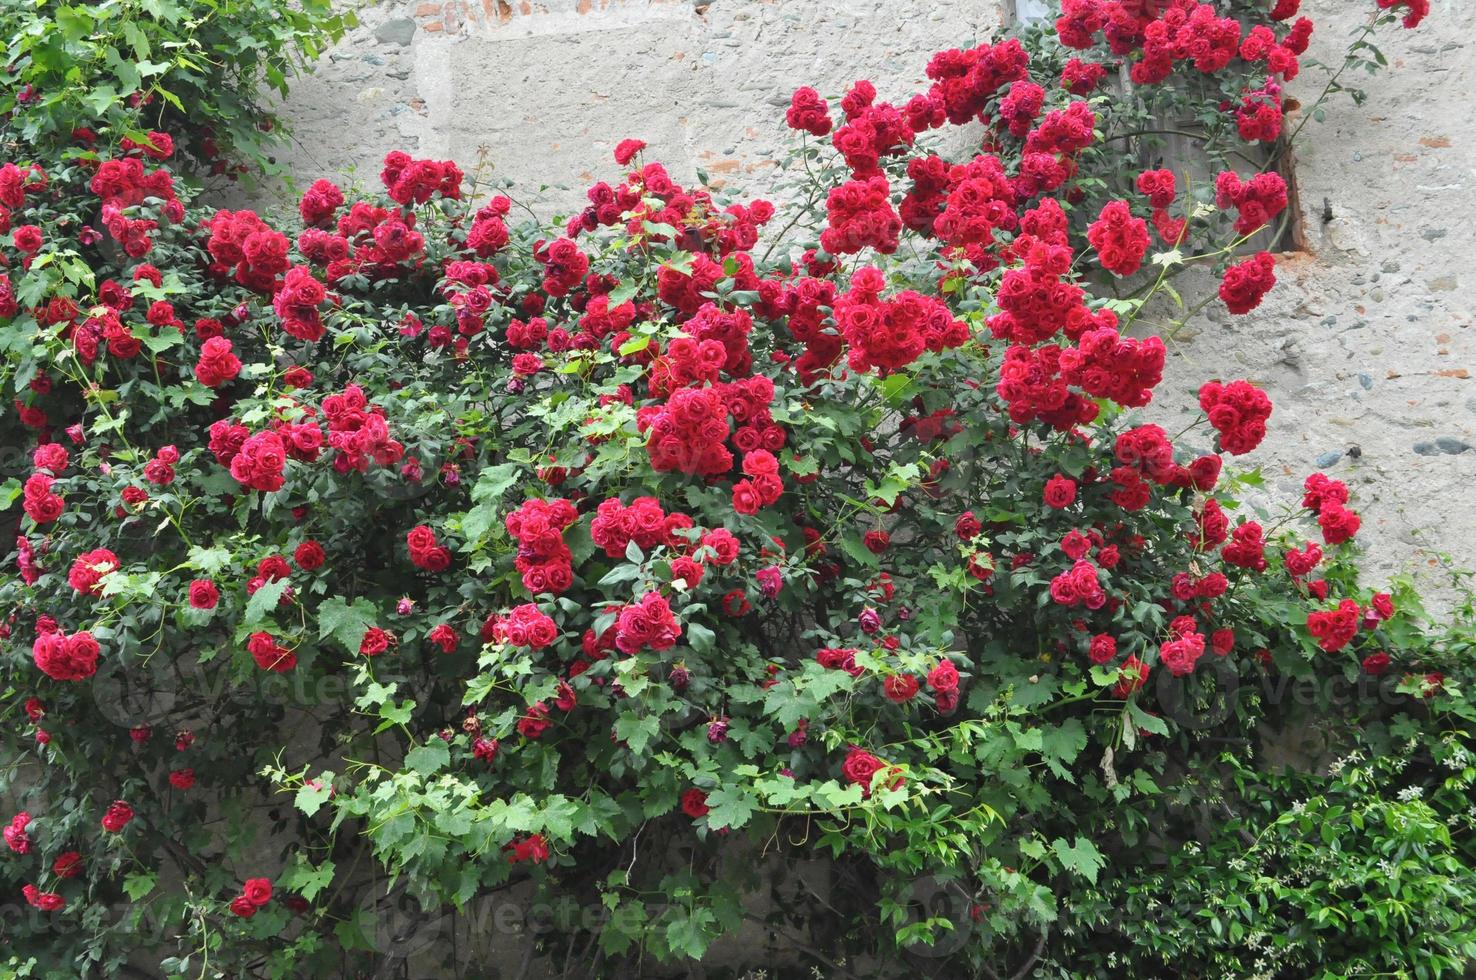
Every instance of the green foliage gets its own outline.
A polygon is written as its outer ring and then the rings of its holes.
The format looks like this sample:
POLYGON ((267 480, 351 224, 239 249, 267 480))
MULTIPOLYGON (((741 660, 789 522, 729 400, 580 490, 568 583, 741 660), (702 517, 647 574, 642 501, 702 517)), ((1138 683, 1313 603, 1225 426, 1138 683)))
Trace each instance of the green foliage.
POLYGON ((111 142, 126 136, 145 143, 148 131, 165 131, 187 139, 187 148, 203 163, 233 169, 244 162, 253 171, 266 163, 272 142, 282 134, 259 95, 261 85, 285 97, 290 77, 354 23, 353 13, 334 13, 329 0, 107 0, 91 3, 50 0, 15 0, 0 6, 0 36, 7 39, 5 83, 0 95, 0 110, 7 118, 5 138, 39 149, 68 145, 74 129, 86 127, 111 142))
MULTIPOLYGON (((1072 423, 1016 415, 1000 384, 1012 346, 991 333, 1016 227, 967 260, 935 238, 908 232, 905 249, 846 258, 742 241, 745 223, 699 186, 677 194, 652 170, 617 214, 582 224, 573 248, 590 266, 559 288, 547 245, 568 228, 501 224, 511 202, 462 200, 459 177, 419 196, 352 189, 310 233, 202 211, 171 178, 114 213, 148 231, 131 253, 99 218, 95 155, 51 149, 44 189, 25 171, 11 222, 43 230, 35 255, 1 242, 16 309, 0 323, 4 404, 26 414, 22 471, 0 484, 0 516, 20 540, 1 577, 0 717, 17 736, 0 747, 0 795, 27 815, 0 875, 6 895, 32 886, 64 903, 2 924, 15 976, 112 975, 145 960, 165 977, 363 975, 415 955, 414 973, 479 975, 513 932, 566 975, 686 975, 693 959, 822 970, 972 976, 1458 976, 1476 956, 1472 791, 1476 608, 1434 621, 1411 582, 1361 583, 1357 544, 1331 541, 1308 505, 1268 493, 1258 471, 1197 479, 1189 465, 1221 457, 1221 429, 1202 417, 1164 446, 1171 460, 1138 507, 1121 499, 1122 435, 1144 424, 1134 406, 1094 396, 1072 423), (962 330, 886 371, 847 361, 861 338, 837 312, 863 266, 962 330), (656 465, 673 393, 722 391, 723 414, 671 465, 656 465), (748 324, 707 356, 723 370, 667 388, 700 315, 748 324), (1265 565, 1232 561, 1204 529, 1214 508, 1266 531, 1265 565), (1322 592, 1373 610, 1342 645, 1321 644, 1308 625, 1322 592), (47 618, 66 636, 88 631, 102 652, 80 681, 55 668, 47 618), (1164 653, 1181 635, 1232 636, 1177 673, 1164 653), (768 463, 748 440, 770 444, 778 494, 756 507, 739 490, 768 463), (206 384, 206 344, 219 332, 241 363, 234 377, 206 384), (1082 560, 1102 588, 1100 604, 1052 591, 1082 560), (1284 555, 1314 539, 1327 545, 1315 572, 1292 573, 1284 555), (1045 486, 1067 476, 1076 488, 1065 507, 1046 503, 1045 486), (118 799, 137 812, 120 830, 99 823, 118 799), (796 366, 826 339, 837 343, 811 376, 796 366), (516 339, 539 314, 561 341, 516 339), (283 481, 258 485, 249 465, 269 456, 283 481), (307 303, 287 283, 306 275, 325 290, 307 303), (730 458, 707 471, 691 463, 717 446, 730 458), (283 259, 260 280, 247 253, 283 259), (566 523, 536 516, 551 500, 566 504, 566 523), (83 864, 72 878, 55 861, 75 849, 83 864), (471 244, 494 221, 506 242, 471 244), (503 916, 549 909, 548 924, 503 916), (207 579, 219 601, 193 601, 207 579)), ((100 114, 115 137, 156 126, 201 86, 201 126, 228 119, 247 153, 255 75, 280 82, 292 57, 341 29, 319 5, 141 3, 14 7, 17 73, 41 95, 12 121, 33 148, 100 114), (143 116, 98 95, 142 87, 156 94, 143 116)), ((1226 142, 1221 100, 1245 80, 1243 71, 1096 105, 1103 138, 1081 155, 1067 241, 1083 255, 1082 221, 1140 165, 1112 142, 1174 103, 1226 142)), ((1069 273, 1084 313, 1136 317, 1190 262, 1228 259, 1243 242, 1206 188, 1193 189, 1193 232, 1205 249, 1166 249, 1132 290, 1069 273)), ((852 171, 808 140, 783 167, 800 244, 815 246, 826 195, 852 171)), ((1065 51, 1028 31, 1032 78, 1052 87, 1065 51)), ((1023 162, 1022 141, 996 134, 1011 173, 1023 162)), ((908 161, 894 155, 879 167, 901 189, 908 161)), ((879 343, 906 331, 875 313, 879 343)))

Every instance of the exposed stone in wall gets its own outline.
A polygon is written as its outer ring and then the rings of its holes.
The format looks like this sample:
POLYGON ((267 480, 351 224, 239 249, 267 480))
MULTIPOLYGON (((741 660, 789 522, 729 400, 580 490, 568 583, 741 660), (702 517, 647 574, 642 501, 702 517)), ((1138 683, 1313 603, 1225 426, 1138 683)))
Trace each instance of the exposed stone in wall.
MULTIPOLYGON (((1187 407, 1204 377, 1246 377, 1268 388, 1276 405, 1266 446, 1247 460, 1262 465, 1269 485, 1285 496, 1300 489, 1302 474, 1318 468, 1350 483, 1363 518, 1371 585, 1403 570, 1431 572, 1446 551, 1463 567, 1476 568, 1476 282, 1470 257, 1476 254, 1476 127, 1468 108, 1476 103, 1476 10, 1468 4, 1438 1, 1420 31, 1389 31, 1375 39, 1391 63, 1385 73, 1346 79, 1370 94, 1361 108, 1346 95, 1332 97, 1323 123, 1309 121, 1298 142, 1295 166, 1307 252, 1278 257, 1278 284, 1260 310, 1235 318, 1216 306, 1180 335, 1160 400, 1187 407)), ((1309 56, 1333 65, 1372 5, 1348 0, 1313 0, 1302 8, 1318 25, 1309 56)), ((1291 88, 1307 104, 1321 91, 1327 76, 1309 67, 1291 88)))
MULTIPOLYGON (((699 168, 734 188, 763 187, 788 143, 781 112, 793 88, 806 83, 836 94, 857 78, 872 78, 885 96, 899 97, 921 86, 927 54, 992 36, 1006 19, 1006 0, 415 0, 360 7, 362 26, 326 57, 316 75, 299 81, 286 111, 299 141, 282 159, 301 183, 358 168, 358 180, 372 183, 386 148, 454 158, 483 180, 509 179, 546 214, 578 206, 581 185, 615 174, 609 152, 622 137, 641 137, 683 179, 699 168)), ((1310 122, 1298 151, 1296 170, 1308 251, 1280 259, 1278 287, 1261 310, 1244 318, 1213 311, 1180 334, 1161 402, 1191 407, 1198 383, 1208 376, 1246 377, 1269 388, 1277 406, 1267 446, 1252 457, 1273 487, 1290 494, 1315 467, 1351 482, 1363 513, 1374 581, 1404 568, 1428 568, 1439 549, 1476 568, 1476 337, 1473 332, 1476 183, 1476 46, 1476 8, 1458 0, 1439 0, 1418 32, 1388 31, 1378 39, 1392 66, 1375 79, 1353 79, 1371 92, 1364 107, 1334 96, 1324 123, 1310 122)), ((1318 24, 1311 55, 1334 64, 1373 0, 1306 0, 1303 8, 1318 24)), ((1309 66, 1291 89, 1305 103, 1314 99, 1326 76, 1309 66)))

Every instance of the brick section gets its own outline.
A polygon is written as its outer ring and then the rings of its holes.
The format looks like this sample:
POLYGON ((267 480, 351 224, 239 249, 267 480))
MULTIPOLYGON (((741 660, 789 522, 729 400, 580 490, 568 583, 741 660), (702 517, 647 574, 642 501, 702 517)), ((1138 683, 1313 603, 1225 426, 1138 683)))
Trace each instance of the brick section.
POLYGON ((654 7, 669 8, 675 0, 537 0, 422 0, 413 7, 413 15, 420 29, 433 33, 437 32, 471 34, 492 33, 505 26, 543 18, 597 18, 606 14, 628 18, 654 7))

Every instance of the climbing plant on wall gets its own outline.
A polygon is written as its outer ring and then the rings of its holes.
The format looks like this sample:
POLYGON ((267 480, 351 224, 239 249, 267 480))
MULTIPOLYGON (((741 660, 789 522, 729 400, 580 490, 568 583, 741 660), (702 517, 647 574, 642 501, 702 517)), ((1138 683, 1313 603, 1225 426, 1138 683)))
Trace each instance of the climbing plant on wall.
MULTIPOLYGON (((1283 99, 1313 30, 1296 4, 1068 1, 1051 28, 934 54, 920 93, 796 91, 786 117, 798 141, 775 198, 728 203, 675 179, 641 141, 625 140, 585 208, 554 228, 513 218, 522 201, 481 192, 454 163, 388 153, 375 190, 314 183, 290 227, 198 204, 175 172, 168 134, 129 129, 0 168, 8 227, 0 299, 4 381, 26 438, 24 470, 0 490, 16 543, 0 584, 7 855, 0 885, 17 903, 1 923, 9 969, 20 975, 353 976, 413 953, 420 970, 477 974, 510 954, 572 976, 689 974, 693 959, 745 966, 816 967, 835 975, 926 969, 937 975, 1458 975, 1473 958, 1471 603, 1437 623, 1410 581, 1360 581, 1357 501, 1322 473, 1282 500, 1239 463, 1276 424, 1271 399, 1243 377, 1210 377, 1191 393, 1159 390, 1169 348, 1139 320, 1148 304, 1252 311, 1275 284, 1275 258, 1247 244, 1287 215, 1287 183, 1269 165, 1301 126, 1283 99), (1190 116, 1218 174, 1202 187, 1140 158, 1165 108, 1190 116), (1184 431, 1167 432, 1144 411, 1185 396, 1202 410, 1184 431), (1189 266, 1215 270, 1218 290, 1182 298, 1170 283, 1189 266), (941 157, 937 136, 959 126, 983 142, 977 155, 941 157), (553 910, 515 937, 487 905, 553 910), (1267 143, 1262 170, 1234 166, 1237 144, 1267 143)), ((1424 10, 1377 0, 1370 31, 1424 10)), ((1362 34, 1349 64, 1381 62, 1362 34)))

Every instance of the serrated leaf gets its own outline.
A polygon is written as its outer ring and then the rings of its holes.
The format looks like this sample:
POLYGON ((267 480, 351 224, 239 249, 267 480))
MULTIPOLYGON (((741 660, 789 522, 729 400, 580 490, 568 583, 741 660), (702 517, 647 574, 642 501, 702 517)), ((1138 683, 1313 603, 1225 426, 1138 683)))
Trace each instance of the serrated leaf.
POLYGON ((155 886, 157 879, 157 875, 150 873, 135 873, 127 876, 124 882, 123 889, 130 899, 136 902, 151 892, 155 886))
POLYGON ((325 600, 318 606, 319 639, 333 638, 351 653, 357 652, 367 628, 376 621, 376 609, 367 599, 359 598, 350 603, 346 602, 340 597, 335 596, 325 600))
POLYGON ((1076 836, 1074 843, 1068 844, 1064 838, 1057 838, 1052 843, 1052 849, 1063 868, 1083 877, 1095 885, 1100 871, 1106 861, 1093 843, 1081 836, 1076 836))
POLYGON ((724 787, 709 794, 706 801, 710 811, 707 816, 709 826, 715 829, 730 828, 737 829, 748 822, 756 807, 754 801, 747 795, 737 788, 724 787))
POLYGON ((409 751, 405 757, 405 766, 424 776, 428 776, 440 770, 449 762, 449 750, 445 742, 436 738, 409 751))
POLYGON ((264 583, 250 598, 245 611, 243 622, 248 626, 263 622, 271 612, 277 608, 283 594, 290 585, 290 581, 284 578, 264 583))
POLYGON ((331 788, 325 779, 317 787, 306 783, 298 790, 294 797, 294 806, 301 812, 308 816, 314 815, 331 796, 331 788))
POLYGON ((1138 728, 1157 735, 1166 736, 1169 728, 1161 717, 1147 713, 1138 704, 1135 700, 1127 702, 1126 710, 1133 724, 1138 728))
POLYGON ((879 557, 865 547, 861 537, 854 534, 842 534, 837 542, 842 550, 855 562, 864 567, 873 568, 879 565, 879 557))

